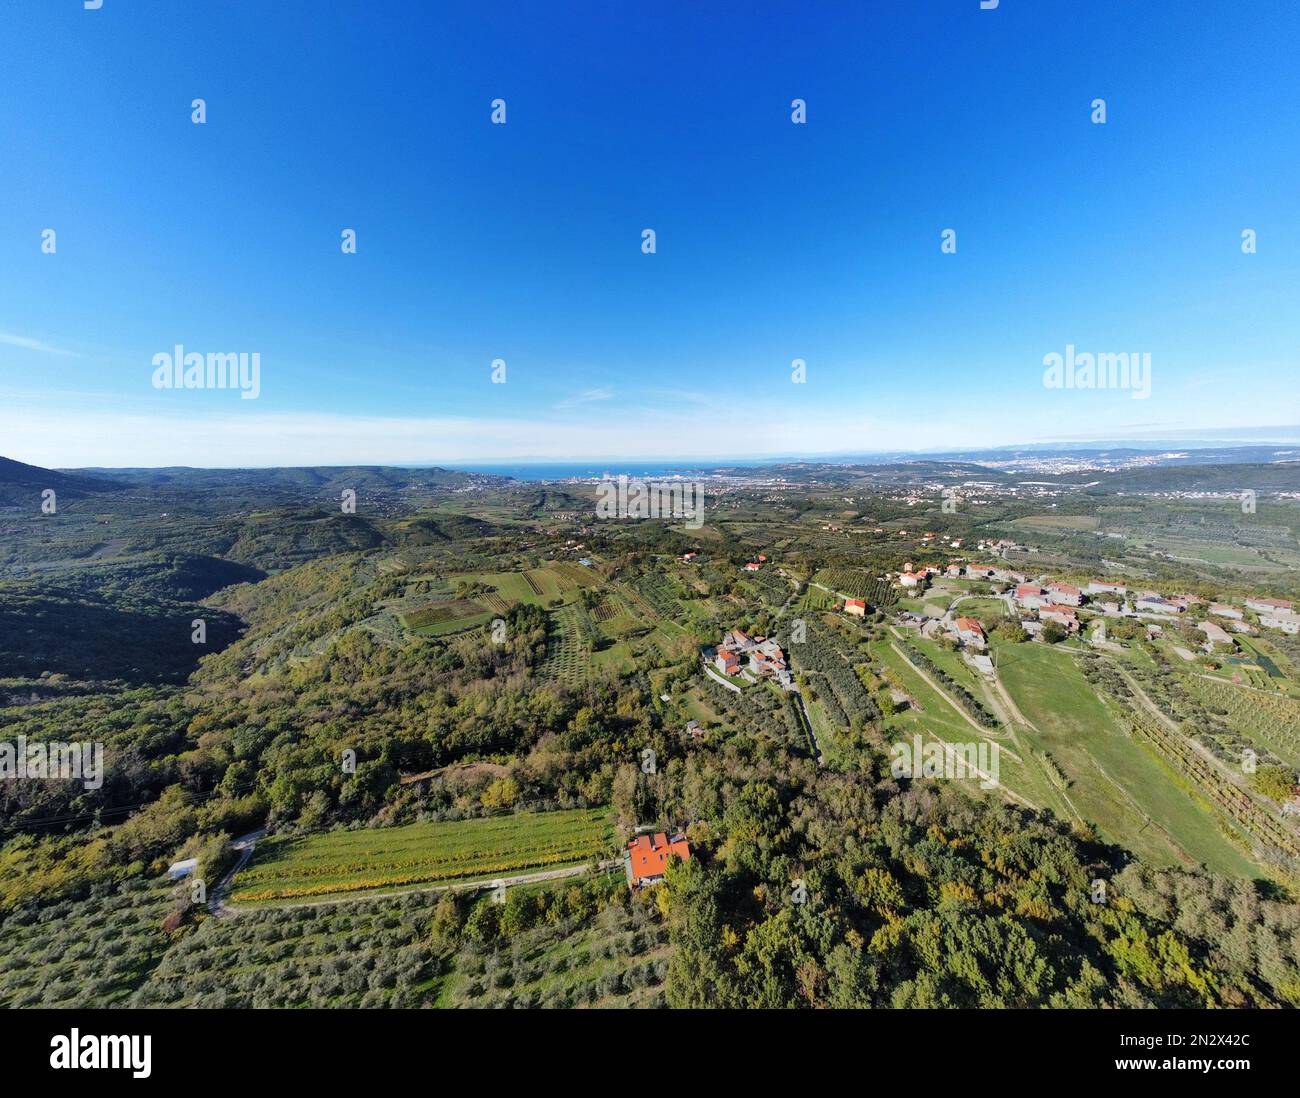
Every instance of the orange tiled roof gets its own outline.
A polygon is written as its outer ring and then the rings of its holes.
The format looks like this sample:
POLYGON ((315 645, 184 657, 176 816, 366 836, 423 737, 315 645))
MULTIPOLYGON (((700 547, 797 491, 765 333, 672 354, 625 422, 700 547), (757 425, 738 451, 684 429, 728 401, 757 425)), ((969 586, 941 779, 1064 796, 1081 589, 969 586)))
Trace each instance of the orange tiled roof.
POLYGON ((670 841, 665 833, 660 832, 650 836, 642 835, 630 841, 628 845, 632 878, 635 881, 660 877, 664 874, 669 858, 674 855, 686 862, 690 857, 689 845, 684 837, 679 836, 670 841))

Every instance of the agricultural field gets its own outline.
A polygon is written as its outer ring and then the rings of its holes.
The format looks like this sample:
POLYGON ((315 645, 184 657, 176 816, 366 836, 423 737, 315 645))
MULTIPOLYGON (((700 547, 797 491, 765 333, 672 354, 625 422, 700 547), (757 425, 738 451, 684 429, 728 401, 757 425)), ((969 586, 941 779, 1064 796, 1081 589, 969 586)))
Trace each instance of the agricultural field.
POLYGON ((1126 846, 1151 864, 1191 866, 1203 863, 1215 871, 1236 876, 1253 876, 1260 870, 1225 830, 1228 826, 1195 791, 1192 785, 1128 733, 1121 705, 1088 683, 1070 653, 1046 644, 1004 644, 994 641, 999 648, 998 677, 1024 721, 1017 733, 1034 749, 1048 753, 1069 783, 1063 794, 1074 814, 1095 824, 1106 839, 1126 846))
POLYGON ((162 924, 178 905, 170 884, 140 882, 85 900, 63 902, 37 911, 21 911, 7 916, 0 926, 0 1008, 73 1006, 96 1008, 122 1005, 148 977, 170 944, 162 924))
POLYGON ((470 944, 457 953, 438 1005, 454 1007, 630 1008, 664 1006, 663 988, 670 951, 664 926, 650 918, 644 906, 611 905, 599 912, 590 928, 567 936, 554 926, 541 927, 513 938, 508 949, 487 950, 470 944))
POLYGON ((435 982, 433 958, 426 942, 430 905, 427 897, 412 894, 333 906, 261 908, 227 918, 205 917, 194 931, 170 949, 150 977, 133 996, 132 1007, 235 1008, 298 1007, 412 1007, 430 1001, 435 982))
POLYGON ((875 574, 859 569, 837 567, 823 570, 813 576, 812 583, 821 585, 839 595, 863 599, 873 607, 891 605, 897 596, 889 583, 875 574))
POLYGON ((292 900, 335 898, 377 891, 460 884, 584 864, 605 851, 611 838, 610 814, 606 809, 579 809, 540 813, 520 813, 458 821, 419 823, 400 827, 334 831, 303 838, 269 838, 259 843, 252 862, 236 877, 229 899, 233 905, 292 900))
POLYGON ((486 623, 502 611, 484 604, 486 600, 457 599, 431 603, 418 609, 401 615, 402 622, 409 629, 424 636, 439 636, 467 630, 486 623))
POLYGON ((1300 703, 1284 694, 1233 684, 1205 676, 1191 676, 1188 681, 1190 687, 1212 711, 1222 713, 1229 726, 1260 748, 1267 749, 1292 768, 1300 768, 1300 703))
POLYGON ((539 670, 540 677, 572 684, 585 680, 590 671, 590 653, 597 636, 597 631, 586 611, 576 603, 548 613, 548 621, 546 655, 539 670))

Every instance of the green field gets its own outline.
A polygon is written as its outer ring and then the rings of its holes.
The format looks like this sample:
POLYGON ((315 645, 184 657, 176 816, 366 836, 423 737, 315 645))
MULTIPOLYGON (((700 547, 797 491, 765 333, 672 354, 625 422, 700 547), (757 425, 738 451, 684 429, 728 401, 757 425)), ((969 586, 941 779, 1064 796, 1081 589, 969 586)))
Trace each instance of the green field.
POLYGON ((230 899, 232 903, 261 903, 280 900, 332 898, 375 891, 464 883, 578 865, 588 861, 607 847, 611 836, 610 815, 606 809, 582 809, 540 813, 524 813, 476 819, 327 833, 303 838, 273 838, 260 841, 252 863, 238 875, 230 899))
POLYGON ((1127 734, 1110 705, 1084 677, 1070 654, 1046 644, 999 645, 998 675, 1027 723, 1016 731, 1036 751, 1046 752, 1071 784, 1062 793, 1074 813, 1096 824, 1104 838, 1124 846, 1152 864, 1192 866, 1201 862, 1217 872, 1238 876, 1256 876, 1258 869, 1241 848, 1224 834, 1218 817, 1162 762, 1127 734))
POLYGON ((457 599, 434 602, 402 615, 402 622, 409 629, 422 635, 435 636, 463 631, 486 623, 492 619, 496 611, 473 600, 457 599))

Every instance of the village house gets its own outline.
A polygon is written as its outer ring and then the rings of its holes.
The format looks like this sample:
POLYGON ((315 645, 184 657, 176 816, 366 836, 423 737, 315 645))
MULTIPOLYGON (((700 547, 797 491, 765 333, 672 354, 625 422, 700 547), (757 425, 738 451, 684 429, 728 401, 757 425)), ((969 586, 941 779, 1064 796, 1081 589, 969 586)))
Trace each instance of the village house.
POLYGON ((866 611, 866 605, 865 600, 853 598, 846 598, 843 607, 844 612, 848 614, 860 617, 865 617, 866 611))
POLYGON ((1183 612, 1185 608, 1156 594, 1148 593, 1139 596, 1135 603, 1136 611, 1168 615, 1175 615, 1183 612))
POLYGON ((1046 604, 1038 609, 1039 620, 1043 622, 1051 621, 1063 626, 1071 632, 1077 632, 1079 628, 1079 622, 1075 611, 1070 607, 1053 604, 1046 604))
POLYGON ((1126 585, 1101 581, 1090 581, 1084 592, 1089 595, 1105 594, 1123 597, 1127 594, 1126 585))
POLYGON ((1045 597, 1045 592, 1038 584, 1019 584, 1015 589, 1014 596, 1016 603, 1028 609, 1036 609, 1046 603, 1052 601, 1045 597))
POLYGON ((910 588, 923 589, 926 585, 928 581, 928 574, 923 570, 914 572, 907 570, 900 573, 899 582, 902 586, 910 588))
POLYGON ((748 562, 743 566, 743 570, 750 572, 756 572, 760 570, 763 565, 759 562, 748 562))
POLYGON ((955 622, 957 639, 964 645, 976 648, 984 648, 987 642, 985 631, 980 620, 968 617, 958 617, 955 622))
POLYGON ((1083 603, 1083 592, 1075 586, 1065 583, 1050 583, 1047 587, 1048 593, 1052 596, 1051 601, 1056 604, 1077 607, 1083 603))
POLYGON ((720 649, 717 653, 715 660, 716 668, 725 675, 731 675, 738 674, 741 669, 740 661, 735 652, 720 649))
POLYGON ((1229 605, 1213 603, 1209 607, 1209 611, 1212 615, 1237 620, 1243 620, 1243 611, 1237 608, 1229 605))
POLYGON ((1223 628, 1212 622, 1207 621, 1200 624, 1197 628, 1206 635, 1205 647, 1208 652, 1212 652, 1215 645, 1221 645, 1232 647, 1235 643, 1232 638, 1223 628))
POLYGON ((1272 614, 1263 614, 1260 618, 1260 624, 1266 628, 1277 629, 1289 635, 1300 635, 1300 618, 1294 615, 1272 614))
POLYGON ((770 674, 774 675, 787 669, 784 653, 776 641, 772 639, 760 639, 749 652, 749 662, 750 670, 756 674, 770 674))
POLYGON ((946 569, 946 575, 950 578, 959 578, 962 574, 962 567, 958 564, 949 564, 946 569))
POLYGON ((1261 614, 1292 613, 1293 607, 1291 602, 1274 598, 1250 597, 1245 600, 1245 606, 1261 614))
POLYGON ((651 836, 641 835, 629 841, 625 867, 629 886, 632 890, 660 883, 663 879, 670 859, 675 856, 683 862, 690 861, 689 845, 684 835, 674 835, 670 840, 664 831, 651 836))

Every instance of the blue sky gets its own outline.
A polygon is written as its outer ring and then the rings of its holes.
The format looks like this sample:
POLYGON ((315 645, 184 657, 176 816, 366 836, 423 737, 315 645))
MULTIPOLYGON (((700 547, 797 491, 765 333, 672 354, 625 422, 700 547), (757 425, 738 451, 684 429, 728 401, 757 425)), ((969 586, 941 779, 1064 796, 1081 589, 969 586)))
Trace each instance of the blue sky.
POLYGON ((1165 17, 1127 1, 1004 0, 990 12, 973 0, 864 4, 563 4, 225 0, 221 5, 112 0, 89 12, 76 0, 8 0, 0 36, 0 454, 45 465, 220 465, 751 456, 970 446, 1300 423, 1300 121, 1300 14, 1291 2, 1180 4, 1165 17), (260 353, 261 394, 154 389, 152 357, 180 343, 187 351, 260 353), (1085 352, 1150 352, 1152 393, 1045 389, 1042 359, 1070 344, 1085 352), (340 252, 342 229, 357 230, 357 255, 340 252), (957 230, 957 254, 940 254, 943 229, 957 230), (193 98, 206 99, 207 124, 190 122, 193 98), (807 101, 807 124, 791 124, 793 98, 807 101), (1244 228, 1258 232, 1258 254, 1241 253, 1244 228), (657 254, 641 254, 642 229, 656 230, 657 254), (1092 124, 1090 103, 1107 100, 1107 124, 1092 124), (496 97, 507 101, 507 124, 489 121, 496 97), (57 253, 41 253, 43 229, 57 230, 57 253), (495 358, 507 361, 507 384, 490 383, 495 358), (806 383, 791 383, 794 358, 807 362, 806 383))

